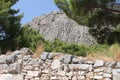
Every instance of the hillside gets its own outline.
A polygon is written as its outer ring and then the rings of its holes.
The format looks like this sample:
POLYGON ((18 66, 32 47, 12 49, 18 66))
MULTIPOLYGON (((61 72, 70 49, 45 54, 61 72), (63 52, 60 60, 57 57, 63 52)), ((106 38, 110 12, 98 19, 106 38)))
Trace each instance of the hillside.
POLYGON ((48 40, 52 41, 56 38, 57 38, 63 41, 70 43, 85 44, 90 45, 96 43, 95 39, 90 35, 88 31, 88 27, 80 25, 79 25, 74 21, 66 16, 63 12, 53 11, 55 12, 52 12, 48 14, 40 16, 37 17, 32 20, 31 22, 27 23, 28 26, 34 29, 39 31, 40 34, 43 34, 45 39, 48 40))

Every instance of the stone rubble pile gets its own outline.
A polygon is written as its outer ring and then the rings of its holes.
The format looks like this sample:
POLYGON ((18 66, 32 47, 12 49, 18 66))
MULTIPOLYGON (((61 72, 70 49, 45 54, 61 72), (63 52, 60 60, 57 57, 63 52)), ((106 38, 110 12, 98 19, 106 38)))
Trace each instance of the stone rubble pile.
POLYGON ((1 55, 0 58, 0 80, 37 80, 120 80, 120 62, 113 61, 111 62, 106 62, 102 60, 98 60, 94 61, 88 60, 87 58, 76 56, 71 55, 67 54, 57 53, 53 53, 43 52, 40 56, 39 58, 33 58, 32 56, 32 52, 27 48, 23 48, 23 49, 12 52, 10 55, 1 55))

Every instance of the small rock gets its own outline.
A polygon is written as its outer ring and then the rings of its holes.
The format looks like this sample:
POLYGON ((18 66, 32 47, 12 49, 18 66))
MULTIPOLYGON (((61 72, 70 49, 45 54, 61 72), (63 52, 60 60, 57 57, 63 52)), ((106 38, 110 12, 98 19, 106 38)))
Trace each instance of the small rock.
POLYGON ((0 67, 0 74, 4 74, 8 73, 8 65, 6 64, 1 64, 0 67))
POLYGON ((79 63, 79 59, 75 58, 74 57, 72 61, 74 63, 72 64, 76 64, 79 63))
POLYGON ((6 59, 6 63, 9 64, 14 63, 17 59, 17 55, 21 54, 21 51, 14 51, 12 54, 8 55, 6 59))
POLYGON ((112 68, 105 68, 104 72, 107 73, 111 74, 112 72, 112 68))
POLYGON ((79 69, 82 70, 89 71, 91 67, 89 66, 91 65, 85 64, 79 64, 79 69))
POLYGON ((20 74, 15 75, 11 74, 4 74, 0 75, 0 80, 23 80, 23 76, 20 74))
POLYGON ((108 78, 104 78, 104 80, 113 80, 109 78, 108 78))
POLYGON ((27 71, 27 75, 30 76, 32 76, 36 77, 40 75, 42 73, 39 71, 27 71))
POLYGON ((117 63, 116 67, 119 68, 120 68, 120 62, 117 62, 117 63))
POLYGON ((31 55, 24 55, 23 57, 23 61, 25 61, 29 60, 30 57, 31 59, 31 55))
POLYGON ((66 74, 66 72, 64 71, 58 71, 58 75, 61 76, 65 76, 66 74))
POLYGON ((50 80, 58 80, 58 78, 56 76, 52 76, 50 80))
POLYGON ((10 64, 8 68, 8 72, 12 74, 16 74, 21 73, 21 69, 22 69, 21 63, 17 62, 16 63, 10 64))
POLYGON ((70 70, 77 71, 79 70, 79 65, 81 64, 69 64, 69 66, 70 70))
POLYGON ((66 63, 67 64, 72 62, 73 58, 73 56, 68 54, 67 54, 65 55, 64 56, 64 63, 66 63))
POLYGON ((0 58, 0 64, 5 64, 6 62, 6 55, 1 55, 0 58))
POLYGON ((32 55, 34 53, 28 48, 21 48, 20 51, 21 51, 23 55, 32 55))
POLYGON ((90 72, 86 74, 86 78, 91 79, 93 79, 93 74, 94 76, 93 72, 90 72))
POLYGON ((43 52, 40 57, 42 60, 46 60, 48 58, 49 54, 48 52, 43 52))
POLYGON ((95 73, 99 72, 103 72, 105 70, 103 69, 105 68, 101 67, 93 70, 95 71, 93 72, 97 72, 95 73))
POLYGON ((94 76, 94 79, 101 80, 103 79, 103 76, 94 76))
POLYGON ((107 62, 106 61, 105 66, 108 67, 114 68, 116 64, 116 61, 112 61, 114 62, 107 62))
POLYGON ((103 76, 105 78, 112 78, 112 74, 104 73, 103 76))
POLYGON ((26 70, 34 70, 34 67, 31 65, 25 65, 24 68, 26 70))
POLYGON ((53 61, 51 65, 51 69, 54 69, 52 70, 60 68, 60 61, 56 59, 56 60, 53 61))
POLYGON ((87 64, 89 64, 93 65, 95 63, 92 61, 86 61, 87 64))
POLYGON ((85 80, 85 76, 78 76, 77 80, 85 80))
POLYGON ((100 67, 104 65, 104 61, 102 60, 96 60, 95 65, 94 63, 94 67, 100 67))
POLYGON ((69 71, 71 72, 66 73, 67 76, 73 76, 73 71, 69 71))
POLYGON ((86 72, 84 71, 80 71, 77 73, 81 76, 85 76, 86 74, 86 72))

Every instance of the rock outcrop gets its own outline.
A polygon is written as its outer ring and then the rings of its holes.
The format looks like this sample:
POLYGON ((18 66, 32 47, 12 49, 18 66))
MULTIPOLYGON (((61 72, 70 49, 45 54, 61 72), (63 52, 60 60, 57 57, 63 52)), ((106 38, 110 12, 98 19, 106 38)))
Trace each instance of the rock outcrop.
POLYGON ((68 54, 58 53, 52 53, 44 52, 38 57, 40 58, 33 58, 30 51, 28 53, 28 49, 26 48, 24 48, 24 52, 22 48, 20 51, 15 51, 11 53, 13 54, 7 55, 1 55, 0 58, 0 80, 37 80, 120 80, 120 62, 114 61, 108 62, 101 60, 91 61, 84 57, 76 56, 68 54), (10 60, 12 59, 8 59, 7 61, 7 57, 12 58, 13 56, 13 55, 17 57, 13 59, 15 60, 13 61, 10 60), (9 62, 11 63, 6 63, 9 62))
POLYGON ((69 18, 62 12, 61 12, 56 11, 52 12, 46 15, 39 16, 35 18, 30 22, 27 25, 32 28, 38 31, 39 31, 40 34, 43 34, 45 39, 48 40, 52 41, 56 38, 57 38, 63 41, 70 43, 85 44, 90 45, 96 43, 96 40, 90 35, 88 31, 88 27, 77 24, 75 21, 69 18))

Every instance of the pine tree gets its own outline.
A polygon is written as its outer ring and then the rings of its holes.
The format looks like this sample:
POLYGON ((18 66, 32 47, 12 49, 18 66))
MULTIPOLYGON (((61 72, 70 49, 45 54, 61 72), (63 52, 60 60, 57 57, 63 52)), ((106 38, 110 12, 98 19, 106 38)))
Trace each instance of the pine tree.
POLYGON ((120 42, 120 39, 118 38, 120 34, 120 32, 116 32, 117 27, 120 23, 120 3, 119 3, 115 0, 54 0, 56 4, 58 7, 59 8, 65 12, 67 16, 73 19, 80 24, 90 27, 90 30, 89 30, 92 35, 97 39, 99 43, 103 43, 108 42, 106 43, 111 44, 117 41, 118 42, 120 42), (113 36, 114 34, 114 38, 112 38, 113 36))
POLYGON ((21 25, 20 21, 23 15, 22 14, 18 15, 16 15, 19 11, 20 10, 15 10, 11 8, 14 4, 17 4, 15 3, 19 1, 17 0, 0 0, 0 52, 4 53, 8 50, 14 50, 16 49, 18 45, 18 43, 19 39, 18 41, 19 36, 18 38, 19 34, 21 25))

